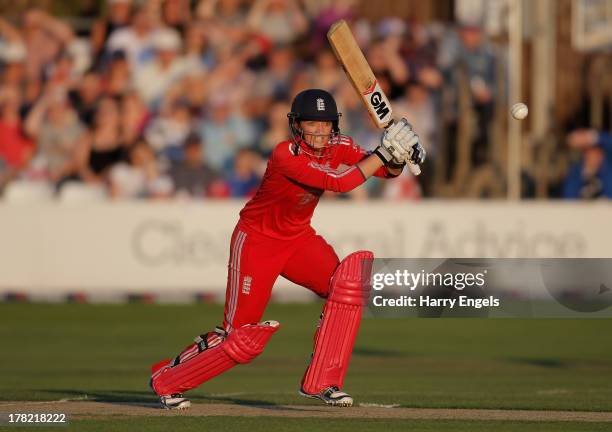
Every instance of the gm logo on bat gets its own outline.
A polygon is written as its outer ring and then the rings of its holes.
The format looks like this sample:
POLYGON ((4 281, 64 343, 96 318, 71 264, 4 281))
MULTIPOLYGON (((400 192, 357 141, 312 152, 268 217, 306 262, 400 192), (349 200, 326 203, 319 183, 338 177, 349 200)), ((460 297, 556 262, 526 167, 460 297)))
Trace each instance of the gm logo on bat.
POLYGON ((389 103, 380 86, 376 80, 375 80, 368 90, 363 94, 368 100, 369 103, 372 107, 378 118, 382 123, 386 123, 389 119, 385 118, 390 117, 391 111, 389 103))

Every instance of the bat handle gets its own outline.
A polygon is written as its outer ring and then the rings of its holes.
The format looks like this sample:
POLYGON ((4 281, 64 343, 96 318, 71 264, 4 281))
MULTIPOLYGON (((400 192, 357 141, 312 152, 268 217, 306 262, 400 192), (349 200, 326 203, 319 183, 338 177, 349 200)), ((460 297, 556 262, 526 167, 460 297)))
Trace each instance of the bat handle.
POLYGON ((416 164, 409 163, 407 164, 410 171, 414 176, 418 176, 421 172, 420 166, 416 164))
MULTIPOLYGON (((412 175, 416 176, 420 175, 421 171, 420 167, 418 164, 414 164, 409 162, 410 163, 407 163, 409 169, 412 174, 412 175)), ((386 129, 388 128, 396 122, 393 118, 384 128, 386 129)))

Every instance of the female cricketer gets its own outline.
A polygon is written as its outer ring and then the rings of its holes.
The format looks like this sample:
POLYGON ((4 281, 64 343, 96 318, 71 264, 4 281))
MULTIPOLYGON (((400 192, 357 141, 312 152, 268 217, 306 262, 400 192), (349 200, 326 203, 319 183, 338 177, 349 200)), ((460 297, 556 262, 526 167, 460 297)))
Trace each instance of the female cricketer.
POLYGON ((354 400, 341 389, 360 322, 362 309, 368 296, 369 284, 362 282, 367 263, 374 255, 369 251, 354 252, 340 262, 334 250, 311 226, 310 222, 315 208, 324 191, 347 192, 359 186, 371 176, 391 178, 400 174, 406 163, 421 164, 424 160, 425 154, 418 137, 405 119, 395 123, 383 133, 380 146, 370 154, 354 143, 350 137, 340 134, 339 124, 340 116, 332 95, 321 89, 309 89, 297 94, 288 115, 290 139, 279 143, 272 152, 260 189, 240 212, 240 218, 231 238, 229 265, 223 326, 199 336, 176 357, 153 364, 150 385, 160 399, 162 407, 169 409, 186 409, 191 402, 182 394, 238 364, 248 363, 261 353, 272 335, 281 326, 275 321, 261 321, 275 282, 279 275, 314 292, 326 300, 316 333, 313 353, 301 383, 299 394, 336 406, 351 406, 354 400))

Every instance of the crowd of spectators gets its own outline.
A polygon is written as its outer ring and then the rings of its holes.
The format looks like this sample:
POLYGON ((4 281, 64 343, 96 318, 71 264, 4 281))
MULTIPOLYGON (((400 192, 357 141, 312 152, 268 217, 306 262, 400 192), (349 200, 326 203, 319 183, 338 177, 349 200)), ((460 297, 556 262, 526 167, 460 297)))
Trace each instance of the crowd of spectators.
MULTIPOLYGON (((380 138, 328 46, 325 35, 331 23, 343 17, 352 23, 353 29, 384 89, 392 100, 396 116, 405 116, 413 121, 429 154, 425 173, 433 171, 438 156, 443 105, 450 103, 442 90, 456 85, 457 64, 466 67, 474 109, 481 127, 474 141, 473 162, 483 163, 489 139, 486 126, 493 117, 497 56, 478 25, 444 26, 438 23, 423 24, 390 17, 376 22, 356 18, 351 0, 341 0, 322 8, 308 8, 295 0, 107 0, 89 28, 77 31, 62 19, 38 8, 30 8, 13 17, 0 17, 0 189, 15 181, 45 182, 58 191, 76 183, 101 189, 113 198, 162 198, 249 197, 256 191, 272 147, 288 135, 286 115, 293 95, 308 87, 324 88, 334 94, 342 113, 341 130, 367 149, 374 149, 380 138)), ((348 196, 353 198, 384 197, 391 199, 413 199, 429 195, 427 174, 419 182, 407 172, 399 180, 384 183, 373 180, 348 196)), ((457 114, 451 97, 449 112, 457 114)))

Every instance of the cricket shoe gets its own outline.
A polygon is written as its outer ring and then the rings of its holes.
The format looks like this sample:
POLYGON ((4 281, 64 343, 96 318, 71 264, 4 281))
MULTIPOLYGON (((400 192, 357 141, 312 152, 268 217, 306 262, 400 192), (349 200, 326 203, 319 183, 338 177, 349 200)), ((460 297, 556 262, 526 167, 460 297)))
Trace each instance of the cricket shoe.
POLYGON ((300 389, 299 394, 305 397, 314 399, 318 399, 324 402, 328 405, 332 406, 347 407, 351 407, 353 404, 353 398, 346 393, 341 391, 338 387, 334 386, 330 386, 317 394, 309 394, 300 389))
POLYGON ((160 396, 160 403, 162 408, 170 410, 185 410, 189 408, 191 404, 190 400, 185 397, 181 393, 176 394, 160 396))
MULTIPOLYGON (((161 408, 171 410, 185 410, 191 407, 191 401, 179 393, 175 394, 167 395, 160 395, 160 404, 161 408)), ((149 386, 154 392, 153 381, 152 377, 149 381, 149 386)))

